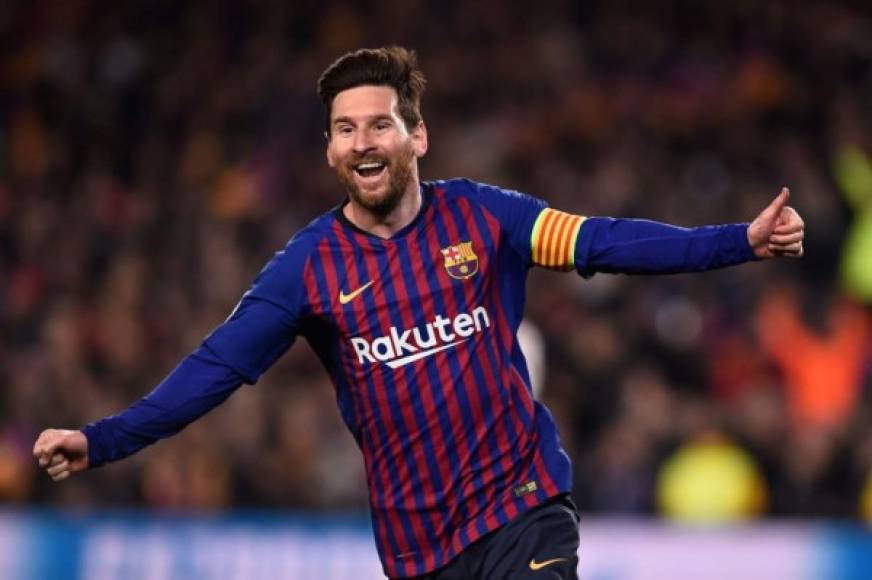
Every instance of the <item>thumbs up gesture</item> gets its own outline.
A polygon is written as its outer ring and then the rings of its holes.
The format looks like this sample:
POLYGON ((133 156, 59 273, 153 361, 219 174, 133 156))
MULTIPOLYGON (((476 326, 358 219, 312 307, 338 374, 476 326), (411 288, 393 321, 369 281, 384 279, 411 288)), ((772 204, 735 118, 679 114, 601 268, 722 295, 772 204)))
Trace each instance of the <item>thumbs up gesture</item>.
POLYGON ((783 187, 778 195, 753 221, 748 227, 747 234, 749 243, 758 258, 771 258, 780 256, 799 257, 803 256, 804 223, 800 216, 793 208, 786 205, 790 195, 789 188, 783 187))

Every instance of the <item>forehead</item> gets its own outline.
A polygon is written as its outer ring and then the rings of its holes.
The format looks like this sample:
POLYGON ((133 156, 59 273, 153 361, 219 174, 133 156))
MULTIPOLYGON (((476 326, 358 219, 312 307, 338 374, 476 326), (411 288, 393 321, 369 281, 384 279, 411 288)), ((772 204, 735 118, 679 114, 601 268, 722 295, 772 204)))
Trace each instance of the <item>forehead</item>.
POLYGON ((335 97, 332 104, 331 117, 335 119, 340 117, 353 119, 384 115, 397 115, 398 97, 394 88, 386 86, 363 85, 339 92, 335 97))

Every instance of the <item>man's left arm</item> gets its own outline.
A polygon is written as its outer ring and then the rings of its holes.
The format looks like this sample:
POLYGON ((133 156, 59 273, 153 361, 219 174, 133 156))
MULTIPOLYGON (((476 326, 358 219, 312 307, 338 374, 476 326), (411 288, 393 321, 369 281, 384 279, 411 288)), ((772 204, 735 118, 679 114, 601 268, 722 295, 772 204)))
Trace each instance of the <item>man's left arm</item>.
POLYGON ((576 269, 584 276, 590 276, 597 272, 641 274, 659 274, 704 271, 755 260, 781 256, 798 257, 803 254, 804 224, 798 213, 786 204, 789 197, 789 189, 783 188, 780 194, 750 223, 684 228, 646 220, 572 216, 547 208, 537 219, 531 238, 533 263, 544 267, 563 270, 576 269))

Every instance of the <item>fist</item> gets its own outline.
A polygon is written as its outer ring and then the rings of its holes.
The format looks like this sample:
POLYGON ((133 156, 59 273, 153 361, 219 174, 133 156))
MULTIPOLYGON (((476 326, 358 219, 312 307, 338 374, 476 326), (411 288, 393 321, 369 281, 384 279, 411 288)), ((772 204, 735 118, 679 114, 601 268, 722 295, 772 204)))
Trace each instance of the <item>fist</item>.
POLYGON ((34 444, 33 453, 39 464, 55 482, 68 478, 71 474, 88 469, 88 441, 84 434, 78 430, 46 429, 41 433, 34 444))

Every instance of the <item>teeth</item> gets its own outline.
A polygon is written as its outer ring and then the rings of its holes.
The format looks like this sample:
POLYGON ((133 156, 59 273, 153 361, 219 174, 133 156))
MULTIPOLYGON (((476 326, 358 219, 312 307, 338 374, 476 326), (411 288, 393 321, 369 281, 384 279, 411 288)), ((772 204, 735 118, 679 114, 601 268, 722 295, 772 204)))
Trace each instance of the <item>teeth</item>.
POLYGON ((357 166, 356 167, 357 170, 376 169, 381 167, 384 165, 381 163, 372 162, 370 163, 364 163, 357 166))

